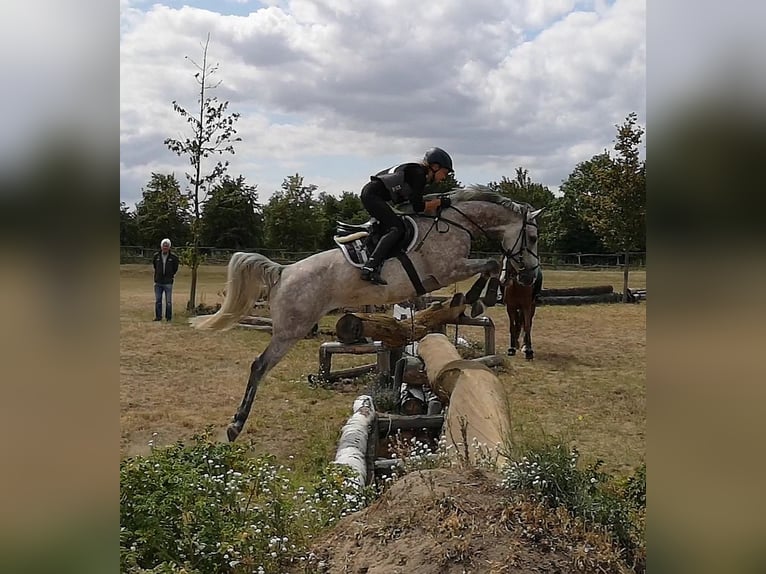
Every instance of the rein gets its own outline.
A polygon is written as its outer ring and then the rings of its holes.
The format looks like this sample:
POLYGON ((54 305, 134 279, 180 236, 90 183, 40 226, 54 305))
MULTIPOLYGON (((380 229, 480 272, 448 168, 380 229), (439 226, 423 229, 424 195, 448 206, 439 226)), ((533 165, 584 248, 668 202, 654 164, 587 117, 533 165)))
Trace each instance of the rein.
MULTIPOLYGON (((527 222, 525 212, 523 216, 521 229, 513 245, 510 250, 506 250, 501 242, 490 236, 485 229, 466 214, 451 204, 448 208, 453 209, 461 215, 477 228, 493 243, 498 246, 501 252, 508 262, 513 261, 518 265, 517 273, 527 269, 523 261, 523 256, 525 252, 530 254, 535 258, 536 264, 530 269, 533 271, 540 267, 539 256, 527 247, 526 229, 527 225, 537 228, 537 223, 531 222, 527 222), (515 250, 518 244, 520 249, 515 250)), ((450 222, 469 233, 473 240, 473 236, 469 230, 455 222, 450 222)))

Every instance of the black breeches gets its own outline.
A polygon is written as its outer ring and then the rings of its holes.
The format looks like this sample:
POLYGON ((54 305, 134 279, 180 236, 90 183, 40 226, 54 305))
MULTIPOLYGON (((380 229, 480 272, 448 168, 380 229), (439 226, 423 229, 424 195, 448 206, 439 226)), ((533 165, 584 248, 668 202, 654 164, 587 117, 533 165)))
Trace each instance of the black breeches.
POLYGON ((393 210, 388 202, 390 196, 381 182, 368 182, 362 190, 360 197, 363 205, 370 215, 379 221, 385 234, 392 228, 399 230, 400 234, 404 232, 403 224, 400 218, 393 210))
POLYGON ((404 226, 402 221, 387 202, 389 194, 381 182, 370 182, 362 189, 361 200, 370 215, 380 222, 382 235, 368 263, 372 267, 379 267, 404 235, 404 226))

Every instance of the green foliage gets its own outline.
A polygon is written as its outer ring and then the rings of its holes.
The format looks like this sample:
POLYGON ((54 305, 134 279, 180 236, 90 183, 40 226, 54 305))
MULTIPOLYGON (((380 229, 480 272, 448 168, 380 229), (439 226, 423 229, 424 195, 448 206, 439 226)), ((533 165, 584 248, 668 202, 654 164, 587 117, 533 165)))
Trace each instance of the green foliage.
POLYGON ((190 227, 188 217, 188 198, 181 193, 180 187, 175 175, 152 173, 151 179, 142 191, 142 200, 137 203, 135 219, 137 224, 140 243, 145 246, 153 246, 159 249, 160 241, 166 237, 170 238, 174 245, 183 245, 190 240, 190 227))
POLYGON ((140 242, 139 230, 136 215, 134 212, 130 211, 128 207, 124 202, 120 202, 120 245, 130 245, 137 246, 140 242))
POLYGON ((321 219, 322 226, 320 248, 327 249, 334 247, 333 235, 335 235, 338 221, 342 221, 346 223, 363 223, 369 219, 369 215, 363 206, 359 195, 349 192, 343 192, 339 199, 322 191, 318 198, 317 203, 321 219))
MULTIPOLYGON (((516 177, 513 181, 504 175, 499 182, 494 181, 487 184, 492 190, 517 202, 528 203, 536 209, 549 207, 554 201, 555 197, 549 189, 541 184, 532 182, 527 170, 522 168, 516 168, 516 177)), ((474 238, 472 245, 472 250, 482 252, 499 252, 498 243, 480 235, 474 238)), ((537 221, 540 229, 538 249, 542 252, 549 249, 546 232, 545 214, 537 221)))
POLYGON ((242 249, 261 246, 263 241, 263 222, 255 186, 247 185, 243 176, 234 179, 224 175, 221 182, 213 187, 203 207, 201 223, 201 241, 203 245, 223 248, 242 249))
POLYGON ((586 216, 596 234, 600 237, 608 249, 621 252, 645 250, 646 240, 645 232, 646 220, 646 170, 645 161, 640 160, 638 147, 645 131, 637 125, 637 115, 631 112, 618 130, 615 148, 617 156, 596 169, 595 176, 597 183, 592 193, 586 196, 587 211, 586 216))
POLYGON ((559 189, 564 194, 554 202, 547 217, 547 238, 551 251, 567 253, 605 253, 606 248, 598 235, 594 232, 588 219, 588 199, 598 193, 599 183, 598 174, 611 166, 611 159, 607 153, 595 155, 589 160, 578 164, 559 189))
POLYGON ((532 182, 526 169, 520 167, 516 169, 516 178, 511 180, 503 176, 500 182, 491 182, 488 186, 497 192, 518 202, 527 203, 533 206, 535 209, 546 208, 551 205, 555 198, 552 192, 545 186, 541 184, 532 182))
POLYGON ((218 65, 209 65, 207 61, 209 42, 209 35, 203 49, 202 65, 190 60, 199 71, 194 76, 200 87, 198 100, 199 114, 194 116, 174 100, 173 108, 188 123, 192 136, 182 139, 167 138, 164 143, 173 152, 182 157, 187 157, 194 172, 185 174, 192 188, 189 194, 191 233, 191 243, 194 253, 186 259, 192 265, 192 276, 190 294, 187 309, 196 308, 196 296, 197 268, 201 261, 198 252, 201 236, 201 209, 206 197, 200 197, 200 192, 207 193, 209 186, 222 177, 228 168, 229 162, 217 161, 209 171, 202 171, 203 160, 213 155, 221 155, 225 153, 235 154, 233 142, 241 141, 234 126, 239 117, 238 113, 226 114, 228 102, 219 102, 217 98, 206 95, 207 90, 216 88, 220 83, 208 84, 209 78, 218 71, 218 65))
POLYGON ((527 448, 512 457, 503 470, 503 485, 510 489, 523 492, 552 508, 562 507, 575 516, 584 520, 586 524, 600 526, 610 533, 624 551, 629 562, 635 561, 645 554, 644 520, 646 509, 645 464, 626 480, 620 481, 600 471, 602 460, 582 468, 578 465, 580 455, 576 449, 569 449, 560 443, 553 442, 527 448))
POLYGON ((297 173, 284 179, 280 191, 275 192, 263 210, 266 246, 272 249, 282 249, 290 251, 317 251, 322 243, 323 224, 319 204, 313 195, 317 188, 316 184, 304 185, 304 178, 297 173))
POLYGON ((290 469, 275 465, 270 457, 251 458, 243 445, 213 442, 209 433, 194 437, 191 444, 152 450, 150 456, 127 459, 120 465, 120 550, 121 572, 198 573, 284 571, 288 565, 301 563, 314 536, 346 514, 360 509, 368 503, 371 493, 358 490, 351 479, 353 472, 345 466, 328 465, 310 487, 295 485, 290 469))

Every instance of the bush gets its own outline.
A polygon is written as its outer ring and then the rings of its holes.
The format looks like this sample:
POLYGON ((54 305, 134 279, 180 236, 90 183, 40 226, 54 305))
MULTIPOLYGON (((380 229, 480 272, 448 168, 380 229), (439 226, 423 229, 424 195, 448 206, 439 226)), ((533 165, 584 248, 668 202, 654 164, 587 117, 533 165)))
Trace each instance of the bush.
POLYGON ((368 501, 368 494, 358 490, 350 479, 352 473, 345 467, 329 464, 313 486, 305 487, 293 484, 290 469, 275 465, 271 457, 251 458, 243 445, 214 443, 207 434, 194 437, 191 444, 152 450, 150 456, 127 459, 121 463, 120 530, 121 573, 208 574, 223 572, 275 572, 303 560, 313 537, 348 513, 361 509, 368 501))
POLYGON ((553 443, 527 449, 521 456, 514 458, 504 467, 502 484, 507 488, 523 492, 552 508, 563 507, 574 516, 582 519, 586 524, 600 526, 610 533, 622 551, 628 564, 632 564, 637 571, 643 571, 645 564, 646 468, 644 463, 628 479, 618 480, 600 471, 603 461, 580 468, 578 450, 567 448, 561 444, 553 443))

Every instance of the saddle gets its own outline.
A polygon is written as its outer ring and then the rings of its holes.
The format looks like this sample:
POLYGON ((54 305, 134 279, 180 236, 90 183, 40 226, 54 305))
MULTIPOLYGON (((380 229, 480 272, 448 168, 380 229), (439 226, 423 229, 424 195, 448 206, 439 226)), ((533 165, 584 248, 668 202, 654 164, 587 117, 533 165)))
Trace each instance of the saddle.
MULTIPOLYGON (((359 269, 366 264, 380 239, 385 234, 379 222, 373 218, 362 224, 350 224, 338 221, 334 241, 348 262, 359 269)), ((403 237, 386 258, 388 259, 411 252, 419 238, 418 226, 412 217, 405 215, 401 217, 404 224, 405 232, 403 237)))

